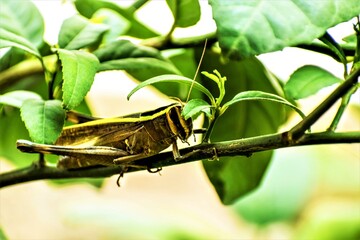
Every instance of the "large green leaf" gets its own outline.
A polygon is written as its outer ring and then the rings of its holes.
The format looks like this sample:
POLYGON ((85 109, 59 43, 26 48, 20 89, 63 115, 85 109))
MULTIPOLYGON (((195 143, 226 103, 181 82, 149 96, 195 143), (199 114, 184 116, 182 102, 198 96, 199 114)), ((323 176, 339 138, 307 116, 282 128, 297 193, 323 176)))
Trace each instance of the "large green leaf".
POLYGON ((98 71, 115 70, 124 70, 126 71, 135 78, 141 81, 148 78, 163 74, 180 74, 180 72, 171 62, 166 60, 157 49, 156 49, 135 44, 127 40, 121 40, 108 44, 103 47, 93 52, 97 56, 101 63, 98 71))
POLYGON ((31 1, 22 1, 2 0, 0 10, 0 29, 3 29, 16 35, 22 37, 26 39, 36 48, 41 46, 43 42, 44 26, 43 18, 38 10, 35 6, 31 1))
POLYGON ((37 156, 33 154, 28 154, 20 152, 16 147, 16 141, 19 139, 29 139, 29 134, 24 124, 21 119, 20 114, 20 110, 15 108, 9 107, 4 107, 3 111, 0 112, 0 156, 4 157, 10 161, 15 165, 19 167, 27 166, 37 158, 37 156))
POLYGON ((172 75, 168 74, 169 75, 163 75, 154 77, 147 80, 139 84, 128 94, 127 98, 129 99, 132 95, 143 87, 158 83, 171 83, 184 84, 189 86, 193 86, 193 88, 198 90, 205 94, 210 100, 214 104, 215 100, 210 92, 203 86, 197 82, 194 82, 193 80, 183 76, 176 75, 172 75))
POLYGON ((109 27, 103 24, 96 24, 91 22, 87 19, 81 16, 76 15, 69 18, 64 21, 60 30, 58 42, 60 47, 65 49, 74 50, 82 48, 96 43, 100 40, 103 35, 109 28, 109 27))
POLYGON ((39 52, 35 46, 25 38, 23 36, 17 35, 11 32, 1 28, 0 31, 0 50, 1 48, 10 47, 14 47, 22 49, 40 58, 41 56, 39 52))
MULTIPOLYGON (((222 158, 218 161, 202 161, 208 176, 222 201, 226 204, 231 204, 240 197, 252 190, 258 186, 269 163, 272 155, 272 151, 268 151, 253 154, 251 157, 226 157, 222 158)), ((211 138, 212 142, 257 136, 276 132, 279 126, 285 119, 285 114, 284 107, 280 104, 261 101, 245 101, 230 108, 218 119, 212 133, 211 138)), ((224 102, 230 101, 234 96, 240 92, 251 90, 257 90, 275 94, 277 88, 268 78, 268 74, 261 63, 255 58, 251 58, 241 61, 230 61, 225 64, 221 61, 219 54, 207 52, 203 60, 202 67, 204 71, 211 72, 216 68, 222 76, 226 76, 227 80, 225 84, 226 94, 224 98, 224 102)), ((217 86, 204 77, 203 84, 209 83, 208 89, 216 92, 217 86)))
MULTIPOLYGON (((172 50, 162 51, 162 54, 168 58, 182 74, 184 76, 193 79, 197 68, 198 63, 194 60, 194 49, 170 49, 172 50)), ((176 96, 184 101, 188 101, 187 97, 192 86, 186 86, 188 85, 180 84, 182 85, 177 85, 171 88, 172 96, 176 96)), ((200 98, 202 94, 197 91, 191 91, 189 99, 200 98)), ((200 81, 200 77, 196 77, 196 81, 200 81)), ((166 89, 169 90, 169 87, 166 89)))
MULTIPOLYGON (((175 50, 170 50, 161 52, 161 57, 163 55, 170 61, 163 62, 153 61, 159 63, 158 67, 129 70, 126 71, 136 79, 140 81, 145 81, 151 78, 159 76, 166 74, 172 74, 183 75, 191 79, 193 78, 196 70, 196 64, 194 60, 194 55, 192 50, 177 49, 175 50), (171 67, 163 68, 169 64, 168 63, 171 63, 171 67)), ((175 96, 180 99, 186 101, 190 89, 190 85, 182 84, 156 84, 155 87, 160 91, 165 94, 169 96, 175 96)), ((197 98, 202 94, 198 91, 191 91, 191 97, 195 97, 197 98)), ((151 57, 157 57, 155 56, 148 55, 151 57)))
POLYGON ((116 40, 120 35, 124 34, 129 30, 130 26, 130 25, 129 21, 120 15, 116 12, 110 9, 98 9, 100 10, 96 11, 92 17, 92 20, 96 22, 100 22, 108 26, 109 26, 109 30, 105 33, 103 42, 108 43, 116 40))
POLYGON ((304 113, 297 107, 283 98, 277 95, 264 92, 260 91, 252 90, 250 91, 246 91, 239 93, 238 94, 234 96, 234 98, 227 102, 223 105, 223 111, 225 111, 229 106, 242 101, 250 101, 248 100, 256 101, 260 101, 258 100, 265 101, 269 101, 278 103, 283 104, 291 108, 297 112, 303 118, 305 117, 304 113))
POLYGON ((154 72, 160 72, 165 73, 180 74, 179 70, 174 67, 171 63, 153 58, 149 58, 143 57, 145 58, 129 58, 116 60, 108 61, 101 63, 100 68, 99 66, 99 71, 114 70, 124 70, 128 72, 132 75, 134 75, 138 72, 147 72, 145 71, 154 72))
POLYGON ((24 101, 31 99, 41 99, 41 96, 34 92, 30 91, 20 90, 16 90, 18 91, 14 91, 8 92, 2 95, 0 95, 0 104, 2 104, 9 105, 14 107, 19 108, 21 107, 24 101))
POLYGON ((63 80, 63 104, 66 109, 72 109, 79 105, 83 100, 87 93, 90 89, 94 80, 95 74, 97 71, 99 64, 98 59, 92 54, 86 52, 74 50, 70 51, 69 50, 59 49, 59 56, 62 64, 63 80))
POLYGON ((6 236, 5 232, 4 232, 2 227, 0 225, 0 239, 3 240, 7 240, 8 238, 6 236))
POLYGON ((174 25, 177 27, 188 27, 196 24, 200 19, 201 14, 200 7, 198 0, 166 0, 167 3, 174 17, 174 25))
POLYGON ((164 59, 161 54, 157 49, 145 46, 137 45, 127 40, 119 40, 114 42, 107 44, 93 52, 94 55, 96 55, 100 62, 104 62, 112 60, 122 59, 129 58, 139 58, 143 57, 150 58, 155 58, 163 60, 164 59))
POLYGON ((62 130, 64 123, 65 116, 65 112, 60 101, 56 100, 49 100, 45 101, 40 99, 32 99, 24 102, 21 107, 21 117, 25 124, 25 125, 29 132, 32 140, 39 143, 52 144, 56 141, 62 130))
MULTIPOLYGON (((20 110, 10 106, 3 105, 0 111, 0 155, 12 162, 15 166, 22 167, 29 166, 32 162, 38 158, 38 155, 23 153, 16 148, 16 141, 19 139, 30 139, 29 134, 20 116, 20 110)), ((48 97, 48 89, 45 83, 43 75, 34 75, 36 76, 27 77, 22 81, 10 88, 2 96, 9 94, 12 100, 7 99, 15 105, 19 106, 27 99, 39 99, 39 97, 35 95, 35 93, 39 94, 43 98, 48 97), (26 89, 29 94, 16 93, 18 89, 26 89), (16 92, 10 92, 13 88, 16 92), (13 102, 16 98, 18 101, 13 102)))
POLYGON ((356 33, 349 35, 345 37, 342 40, 346 43, 341 45, 343 47, 355 49, 357 45, 356 46, 357 42, 357 38, 356 33))
POLYGON ((0 59, 0 72, 5 70, 17 64, 25 59, 26 59, 27 54, 22 49, 18 48, 10 48, 0 59))
MULTIPOLYGON (((26 51, 40 58, 41 56, 37 48, 41 46, 43 43, 44 25, 42 17, 38 10, 33 3, 28 1, 20 3, 17 1, 4 0, 1 4, 0 11, 0 48, 11 47, 15 47, 26 51)), ((5 69, 7 67, 2 64, 9 66, 13 65, 8 61, 14 62, 13 58, 1 58, 1 68, 5 69)), ((6 56, 17 57, 22 56, 16 51, 12 51, 6 56)))
POLYGON ((195 119, 202 113, 204 113, 207 117, 211 117, 212 115, 212 108, 215 108, 212 106, 207 102, 201 99, 191 99, 191 100, 187 102, 185 106, 183 107, 182 114, 186 120, 187 119, 190 118, 195 119))
POLYGON ((293 46, 302 43, 310 43, 315 39, 323 35, 328 28, 357 16, 360 12, 360 5, 358 0, 349 0, 345 1, 333 0, 311 1, 298 0, 276 1, 252 0, 254 1, 232 0, 210 0, 214 17, 217 27, 219 42, 221 47, 228 55, 232 55, 240 57, 248 57, 257 54, 280 50, 287 46, 293 46))
POLYGON ((311 65, 307 65, 298 69, 292 74, 287 82, 284 87, 284 92, 285 90, 286 97, 292 100, 296 100, 310 96, 314 94, 323 88, 334 84, 343 81, 326 70, 316 66, 311 65))
POLYGON ((79 13, 88 18, 91 18, 94 13, 101 8, 105 8, 110 9, 116 12, 129 21, 130 27, 126 34, 127 35, 139 38, 149 38, 157 36, 158 34, 148 28, 136 19, 132 11, 128 10, 129 9, 124 9, 113 3, 109 1, 103 0, 75 0, 75 6, 79 12, 79 13))

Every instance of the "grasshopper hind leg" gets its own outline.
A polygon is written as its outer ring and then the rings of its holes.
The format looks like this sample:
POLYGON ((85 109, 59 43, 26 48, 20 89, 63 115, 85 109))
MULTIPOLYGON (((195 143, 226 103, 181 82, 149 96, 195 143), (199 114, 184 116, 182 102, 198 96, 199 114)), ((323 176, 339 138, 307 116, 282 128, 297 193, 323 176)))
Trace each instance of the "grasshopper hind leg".
POLYGON ((94 163, 92 163, 88 161, 79 159, 79 158, 67 156, 61 156, 58 161, 57 166, 57 168, 64 169, 73 169, 87 167, 94 166, 94 163))
POLYGON ((98 161, 94 161, 94 159, 86 158, 87 157, 80 158, 82 157, 68 156, 61 156, 58 161, 57 166, 58 168, 63 169, 74 169, 90 167, 101 166, 112 166, 113 164, 112 160, 113 158, 108 159, 104 159, 104 156, 102 159, 98 161))
POLYGON ((116 157, 113 161, 114 164, 118 165, 122 164, 126 164, 145 157, 147 157, 150 155, 142 154, 135 154, 133 155, 124 156, 117 158, 116 157))

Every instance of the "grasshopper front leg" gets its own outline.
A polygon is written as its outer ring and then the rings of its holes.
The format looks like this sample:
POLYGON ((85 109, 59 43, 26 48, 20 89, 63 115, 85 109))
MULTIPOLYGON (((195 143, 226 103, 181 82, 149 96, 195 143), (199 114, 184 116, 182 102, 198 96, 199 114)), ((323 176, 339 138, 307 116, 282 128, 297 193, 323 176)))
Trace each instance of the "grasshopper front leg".
POLYGON ((179 161, 183 159, 183 155, 182 157, 181 155, 178 148, 176 140, 174 140, 174 142, 172 144, 172 150, 173 156, 175 161, 179 161))
MULTIPOLYGON (((131 155, 124 156, 114 159, 114 163, 117 164, 122 164, 131 162, 144 158, 148 157, 155 154, 146 154, 146 150, 144 153, 131 155)), ((181 155, 178 148, 176 140, 174 140, 172 144, 172 150, 173 156, 175 161, 179 161, 183 159, 183 155, 182 157, 181 155)))

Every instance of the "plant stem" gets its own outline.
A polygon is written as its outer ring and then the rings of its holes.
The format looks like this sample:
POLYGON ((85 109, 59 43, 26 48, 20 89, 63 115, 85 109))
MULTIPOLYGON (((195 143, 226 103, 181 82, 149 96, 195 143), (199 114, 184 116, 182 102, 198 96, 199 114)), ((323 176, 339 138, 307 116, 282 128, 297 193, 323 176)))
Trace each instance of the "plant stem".
POLYGON ((348 93, 343 96, 341 104, 330 126, 328 129, 328 131, 335 131, 340 120, 340 119, 344 112, 349 102, 352 95, 353 94, 357 91, 358 87, 357 85, 356 85, 351 88, 348 93))
POLYGON ((319 144, 360 143, 360 132, 347 132, 341 133, 323 132, 319 133, 305 134, 299 141, 291 142, 287 141, 286 133, 280 133, 231 141, 220 142, 211 144, 202 144, 179 150, 184 159, 180 161, 175 161, 172 152, 164 152, 142 159, 135 161, 129 166, 124 165, 86 169, 65 170, 47 166, 40 168, 34 165, 21 169, 1 174, 0 177, 0 187, 4 187, 26 182, 43 179, 87 178, 85 177, 97 178, 101 178, 123 173, 126 168, 126 172, 132 172, 147 169, 154 169, 174 165, 212 158, 214 154, 214 148, 218 157, 229 156, 249 156, 253 153, 281 148, 319 144))
POLYGON ((207 128, 207 130, 203 138, 202 143, 209 143, 210 141, 210 137, 212 133, 214 127, 217 120, 220 115, 220 111, 219 109, 215 109, 215 112, 212 118, 209 118, 209 124, 207 128))
POLYGON ((134 2, 128 9, 129 11, 134 12, 139 9, 145 4, 149 1, 147 0, 138 0, 134 2))
MULTIPOLYGON (((300 44, 294 47, 296 47, 315 52, 324 54, 329 56, 336 60, 336 61, 341 62, 341 60, 336 53, 335 53, 328 47, 324 44, 314 43, 310 44, 300 44)), ((345 45, 339 45, 342 47, 343 51, 346 56, 354 56, 356 50, 345 45)))
POLYGON ((16 65, 15 65, 8 69, 1 72, 0 77, 0 89, 4 89, 9 87, 15 84, 24 78, 30 76, 43 73, 43 67, 41 63, 37 58, 32 58, 34 59, 24 61, 16 65))
POLYGON ((38 74, 43 74, 44 72, 44 67, 42 66, 50 66, 54 65, 57 60, 57 56, 55 55, 50 55, 43 58, 43 62, 39 61, 39 59, 35 58, 23 61, 16 65, 12 66, 12 67, 1 72, 0 77, 0 89, 4 89, 9 87, 15 84, 19 81, 26 77, 38 74))

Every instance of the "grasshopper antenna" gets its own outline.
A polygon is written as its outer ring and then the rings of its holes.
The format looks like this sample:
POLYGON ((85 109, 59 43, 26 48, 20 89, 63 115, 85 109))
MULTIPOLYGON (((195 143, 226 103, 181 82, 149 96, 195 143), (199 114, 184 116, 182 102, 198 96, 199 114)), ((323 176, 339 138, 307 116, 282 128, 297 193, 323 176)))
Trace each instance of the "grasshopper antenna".
POLYGON ((190 87, 186 101, 187 103, 189 100, 190 96, 194 83, 196 80, 196 78, 200 69, 201 64, 203 60, 204 55, 206 50, 207 44, 207 37, 205 40, 204 46, 200 60, 195 73, 193 80, 193 82, 190 87))

